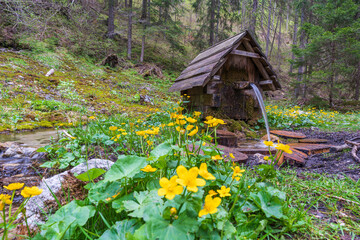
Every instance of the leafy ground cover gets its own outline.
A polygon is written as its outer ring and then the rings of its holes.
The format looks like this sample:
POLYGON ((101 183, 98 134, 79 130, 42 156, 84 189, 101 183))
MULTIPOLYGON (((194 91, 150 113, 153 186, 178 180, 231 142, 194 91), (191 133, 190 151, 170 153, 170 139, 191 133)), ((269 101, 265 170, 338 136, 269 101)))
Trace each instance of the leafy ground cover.
MULTIPOLYGON (((341 113, 335 110, 329 110, 319 109, 316 107, 309 107, 305 106, 301 107, 296 105, 295 106, 282 104, 283 105, 276 105, 270 103, 266 105, 266 110, 270 127, 278 129, 289 128, 296 129, 314 127, 324 130, 331 131, 337 131, 341 130, 350 131, 355 131, 360 130, 359 120, 360 118, 360 111, 349 111, 341 113)), ((262 125, 265 121, 261 119, 259 121, 262 125)))
POLYGON ((155 76, 144 77, 137 72, 135 68, 126 69, 118 68, 114 69, 96 65, 88 59, 75 58, 64 50, 59 50, 55 53, 17 52, 8 51, 0 52, 0 131, 29 130, 40 127, 73 126, 84 120, 84 116, 121 114, 134 115, 148 112, 163 106, 169 101, 173 100, 174 95, 168 94, 167 90, 174 76, 165 71, 161 79, 155 76), (49 77, 44 76, 51 68, 55 68, 55 73, 49 77), (143 104, 146 99, 147 105, 143 104), (147 104, 151 105, 150 109, 147 104))

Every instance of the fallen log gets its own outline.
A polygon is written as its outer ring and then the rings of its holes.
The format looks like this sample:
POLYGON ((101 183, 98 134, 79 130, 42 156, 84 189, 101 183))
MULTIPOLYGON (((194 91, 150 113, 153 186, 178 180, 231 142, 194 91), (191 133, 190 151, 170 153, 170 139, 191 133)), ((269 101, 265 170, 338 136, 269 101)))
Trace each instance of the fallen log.
POLYGON ((360 149, 360 143, 358 142, 352 141, 356 139, 351 139, 353 140, 346 140, 345 143, 352 146, 352 150, 351 153, 355 161, 356 160, 359 164, 360 162, 360 157, 357 156, 357 153, 360 149))

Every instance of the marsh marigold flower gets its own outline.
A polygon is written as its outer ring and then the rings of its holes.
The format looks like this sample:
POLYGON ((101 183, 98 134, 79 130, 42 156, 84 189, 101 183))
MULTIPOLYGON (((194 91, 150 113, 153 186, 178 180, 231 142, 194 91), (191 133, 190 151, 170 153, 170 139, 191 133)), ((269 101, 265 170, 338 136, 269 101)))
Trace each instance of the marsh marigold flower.
POLYGON ((214 160, 221 160, 224 158, 219 155, 215 155, 215 156, 210 157, 214 160))
POLYGON ((269 146, 274 146, 274 143, 271 141, 263 141, 263 142, 265 145, 271 147, 269 146))
POLYGON ((199 175, 205 179, 208 180, 214 180, 216 179, 212 174, 208 172, 207 168, 207 164, 205 163, 201 163, 199 171, 199 175))
POLYGON ((234 170, 233 171, 232 179, 236 179, 234 180, 239 181, 241 176, 242 176, 242 173, 246 171, 239 168, 241 167, 237 166, 235 167, 230 167, 234 170))
POLYGON ((191 117, 186 117, 186 119, 185 117, 186 121, 190 122, 188 123, 193 123, 197 122, 197 120, 191 117))
POLYGON ((96 117, 94 116, 90 116, 89 119, 92 120, 96 119, 96 117))
POLYGON ((230 192, 230 188, 226 188, 225 186, 222 186, 221 189, 217 190, 217 191, 220 195, 220 197, 232 196, 231 195, 229 192, 230 192))
POLYGON ((229 156, 233 159, 236 157, 231 153, 229 153, 229 156))
POLYGON ((141 169, 140 170, 144 172, 154 172, 158 169, 157 168, 153 168, 151 165, 147 165, 147 166, 141 169))
POLYGON ((170 210, 170 214, 173 215, 177 214, 177 209, 174 207, 173 206, 170 210))
POLYGON ((4 188, 11 191, 21 189, 24 185, 24 183, 12 183, 7 186, 3 186, 4 188))
POLYGON ((170 180, 164 177, 160 179, 159 183, 162 188, 161 187, 158 191, 158 195, 160 196, 164 196, 164 194, 166 199, 172 200, 176 195, 181 194, 183 190, 183 186, 178 185, 177 180, 178 180, 178 176, 174 175, 176 176, 171 177, 170 180))
POLYGON ((221 198, 217 197, 213 198, 212 197, 211 195, 207 195, 205 198, 205 200, 204 209, 201 209, 199 213, 199 217, 201 217, 208 214, 212 214, 216 213, 218 209, 216 208, 220 205, 221 201, 221 198))
POLYGON ((196 111, 192 114, 196 117, 199 117, 201 114, 201 112, 196 111))
POLYGON ((43 191, 43 189, 39 189, 38 187, 34 186, 32 187, 23 187, 25 188, 21 191, 21 195, 25 198, 27 198, 35 196, 41 194, 43 191))
POLYGON ((196 128, 189 133, 188 132, 188 136, 192 136, 196 134, 198 132, 198 128, 196 125, 196 128))
POLYGON ((197 186, 204 186, 206 183, 207 182, 203 179, 197 178, 197 177, 199 173, 199 169, 196 167, 190 168, 192 169, 187 170, 184 166, 180 165, 181 166, 178 166, 176 170, 179 177, 180 178, 176 180, 179 184, 187 188, 188 191, 197 192, 198 190, 197 186))
POLYGON ((208 195, 213 196, 217 195, 218 193, 213 190, 210 190, 208 193, 208 195))
POLYGON ((286 153, 291 154, 293 153, 291 149, 290 151, 290 147, 289 145, 285 145, 280 143, 281 144, 279 144, 275 147, 276 149, 284 151, 286 153))
POLYGON ((194 126, 192 125, 188 125, 186 128, 186 130, 190 131, 190 130, 194 128, 194 126))
POLYGON ((110 126, 109 129, 111 131, 116 131, 118 128, 115 126, 110 126))

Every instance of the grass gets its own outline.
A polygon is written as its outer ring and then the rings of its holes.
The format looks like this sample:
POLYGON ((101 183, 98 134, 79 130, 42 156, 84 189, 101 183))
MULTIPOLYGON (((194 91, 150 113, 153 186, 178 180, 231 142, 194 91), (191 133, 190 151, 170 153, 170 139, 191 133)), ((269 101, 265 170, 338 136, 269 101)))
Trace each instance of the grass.
POLYGON ((307 227, 295 235, 296 239, 357 239, 360 235, 360 225, 359 221, 360 217, 360 181, 355 181, 343 175, 343 177, 335 176, 327 176, 324 174, 319 174, 306 172, 298 173, 293 169, 283 169, 280 172, 282 178, 281 182, 277 182, 278 187, 287 194, 293 207, 305 210, 308 217, 307 227))

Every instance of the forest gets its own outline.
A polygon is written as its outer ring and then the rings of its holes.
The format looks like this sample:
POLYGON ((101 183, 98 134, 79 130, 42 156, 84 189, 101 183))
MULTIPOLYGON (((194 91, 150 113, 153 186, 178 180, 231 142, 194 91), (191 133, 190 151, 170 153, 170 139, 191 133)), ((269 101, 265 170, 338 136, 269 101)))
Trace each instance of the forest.
POLYGON ((133 240, 154 239, 343 239, 360 240, 360 0, 0 0, 0 239, 129 239, 133 240))

